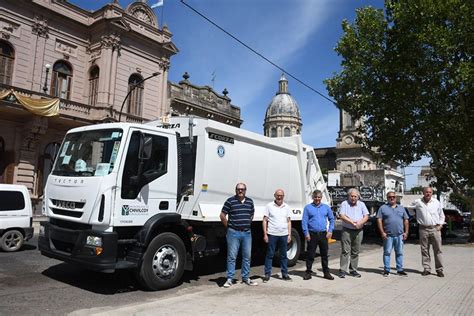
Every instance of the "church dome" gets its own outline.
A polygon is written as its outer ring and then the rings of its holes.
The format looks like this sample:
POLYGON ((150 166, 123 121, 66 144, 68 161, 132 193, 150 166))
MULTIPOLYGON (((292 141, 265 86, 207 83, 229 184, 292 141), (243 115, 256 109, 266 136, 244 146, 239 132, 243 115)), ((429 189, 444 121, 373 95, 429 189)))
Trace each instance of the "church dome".
POLYGON ((274 116, 289 116, 297 118, 300 118, 299 106, 295 100, 288 91, 288 82, 283 74, 282 75, 279 82, 279 90, 273 98, 267 108, 266 113, 266 118, 274 116))
POLYGON ((267 108, 264 121, 264 134, 269 137, 286 137, 301 133, 301 127, 302 125, 300 112, 298 104, 288 91, 288 82, 283 73, 279 81, 279 89, 267 108))

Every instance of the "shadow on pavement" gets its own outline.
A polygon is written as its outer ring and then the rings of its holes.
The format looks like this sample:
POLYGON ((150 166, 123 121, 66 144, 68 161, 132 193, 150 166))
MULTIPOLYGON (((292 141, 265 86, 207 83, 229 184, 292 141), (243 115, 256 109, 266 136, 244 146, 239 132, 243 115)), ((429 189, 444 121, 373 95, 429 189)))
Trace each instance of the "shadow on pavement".
POLYGON ((51 267, 43 271, 42 274, 52 279, 84 290, 99 294, 110 295, 140 290, 130 271, 124 270, 118 270, 114 273, 110 274, 102 273, 83 269, 75 265, 62 263, 51 267))

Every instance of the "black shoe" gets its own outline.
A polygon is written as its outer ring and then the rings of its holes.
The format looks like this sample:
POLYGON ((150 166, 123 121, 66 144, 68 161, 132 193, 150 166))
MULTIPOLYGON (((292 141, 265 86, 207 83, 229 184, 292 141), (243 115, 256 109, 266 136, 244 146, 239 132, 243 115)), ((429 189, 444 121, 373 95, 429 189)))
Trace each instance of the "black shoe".
POLYGON ((349 273, 351 274, 350 275, 354 277, 359 278, 361 277, 361 273, 360 275, 357 271, 353 271, 349 273))
POLYGON ((426 276, 431 274, 431 272, 427 270, 424 270, 421 274, 422 276, 426 276))
POLYGON ((329 280, 334 280, 334 278, 329 272, 325 272, 323 278, 329 280))
POLYGON ((292 278, 288 275, 283 275, 282 278, 282 280, 287 281, 292 281, 292 278))
POLYGON ((407 276, 407 273, 405 271, 401 270, 402 271, 397 271, 397 275, 402 276, 407 276))
POLYGON ((384 277, 388 277, 390 273, 388 272, 390 271, 385 271, 384 269, 383 275, 384 277))
POLYGON ((342 271, 340 271, 338 276, 340 277, 338 278, 345 278, 346 274, 346 272, 342 271))
POLYGON ((437 276, 440 277, 444 277, 444 275, 443 271, 439 270, 438 272, 437 270, 437 276))
POLYGON ((312 278, 311 271, 306 271, 304 276, 303 279, 304 280, 308 280, 312 278))
POLYGON ((269 281, 270 279, 270 275, 265 275, 263 278, 263 283, 265 283, 269 281))

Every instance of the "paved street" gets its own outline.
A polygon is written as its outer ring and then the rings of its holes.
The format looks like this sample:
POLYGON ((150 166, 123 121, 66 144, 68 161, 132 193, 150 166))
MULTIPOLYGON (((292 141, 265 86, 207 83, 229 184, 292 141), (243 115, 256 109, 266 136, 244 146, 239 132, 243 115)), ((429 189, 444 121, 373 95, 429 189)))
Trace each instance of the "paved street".
MULTIPOLYGON (((343 314, 360 313, 379 313, 384 306, 388 307, 387 314, 431 313, 430 302, 441 302, 441 306, 436 307, 433 313, 464 314, 473 314, 473 270, 471 266, 464 267, 458 262, 474 262, 472 245, 445 246, 447 273, 445 280, 436 277, 422 278, 419 274, 420 267, 419 245, 407 244, 407 270, 411 275, 406 279, 395 276, 385 279, 380 276, 381 260, 381 250, 378 239, 365 238, 361 260, 361 271, 364 275, 361 280, 352 279, 329 281, 316 277, 309 281, 303 281, 304 262, 300 261, 291 271, 293 282, 287 283, 273 277, 268 284, 261 284, 255 288, 248 288, 239 284, 228 290, 220 287, 225 282, 225 260, 223 256, 212 257, 199 262, 194 271, 185 274, 182 284, 175 288, 159 292, 140 291, 129 271, 120 271, 114 274, 103 274, 89 271, 41 256, 36 248, 36 237, 17 253, 0 253, 0 315, 64 315, 70 313, 81 315, 99 313, 124 315, 135 314, 145 315, 170 313, 187 314, 192 310, 194 314, 227 313, 235 314, 268 313, 269 308, 272 314, 309 314, 313 310, 332 312, 338 311, 343 314), (396 304, 392 304, 385 296, 396 293, 396 304), (349 289, 355 293, 351 296, 343 294, 349 289), (415 305, 406 306, 404 302, 415 305)), ((338 267, 339 243, 330 245, 330 265, 335 273, 338 267)), ((254 279, 261 283, 262 262, 254 262, 251 274, 254 279)), ((315 268, 320 269, 320 260, 316 259, 315 268)), ((275 267, 274 276, 280 271, 275 267)))
MULTIPOLYGON (((425 277, 421 276, 419 246, 414 244, 408 244, 405 249, 407 277, 401 277, 393 274, 386 278, 381 275, 381 249, 367 251, 362 254, 360 262, 362 278, 358 279, 350 277, 330 281, 317 277, 307 281, 301 280, 304 270, 301 266, 291 273, 294 281, 286 282, 273 277, 268 283, 252 287, 241 284, 225 289, 212 282, 203 285, 198 288, 183 288, 176 296, 163 296, 158 299, 153 299, 146 303, 134 304, 123 307, 112 307, 77 311, 72 315, 163 315, 172 313, 178 315, 190 314, 197 315, 297 315, 336 314, 351 315, 355 314, 386 315, 474 315, 474 293, 473 289, 474 279, 474 249, 472 245, 444 247, 446 278, 440 278, 433 274, 425 277)), ((335 257, 330 262, 332 267, 337 267, 337 261, 335 257)))

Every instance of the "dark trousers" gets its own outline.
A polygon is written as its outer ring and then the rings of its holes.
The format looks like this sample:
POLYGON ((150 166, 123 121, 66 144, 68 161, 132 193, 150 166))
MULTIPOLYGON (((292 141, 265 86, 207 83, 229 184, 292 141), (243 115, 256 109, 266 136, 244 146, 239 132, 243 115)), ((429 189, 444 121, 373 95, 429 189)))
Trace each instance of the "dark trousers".
POLYGON ((308 243, 307 247, 306 270, 307 272, 312 271, 312 267, 314 260, 317 246, 319 246, 321 256, 321 260, 323 272, 329 272, 328 261, 328 241, 326 237, 327 232, 310 232, 311 239, 308 243))

